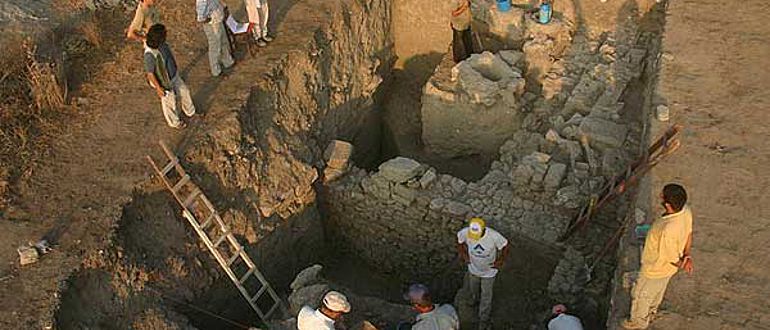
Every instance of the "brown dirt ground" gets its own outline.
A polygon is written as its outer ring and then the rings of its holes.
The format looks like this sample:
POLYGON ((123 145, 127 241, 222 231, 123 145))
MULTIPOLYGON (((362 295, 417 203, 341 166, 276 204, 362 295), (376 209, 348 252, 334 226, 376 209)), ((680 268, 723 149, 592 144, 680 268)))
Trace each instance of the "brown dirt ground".
MULTIPOLYGON (((770 57, 770 31, 766 19, 770 14, 770 3, 760 0, 749 0, 731 5, 723 1, 707 0, 671 1, 668 12, 659 89, 671 106, 671 120, 685 125, 682 149, 653 172, 652 199, 664 184, 673 181, 682 183, 687 187, 695 218, 693 252, 695 271, 692 276, 679 274, 671 282, 663 304, 664 315, 652 325, 652 329, 770 329, 770 320, 765 309, 767 298, 770 294, 770 275, 767 270, 770 263, 770 200, 768 193, 770 162, 770 148, 767 144, 770 100, 770 57)), ((653 133, 660 130, 660 124, 654 124, 653 133)))
MULTIPOLYGON (((206 123, 217 119, 217 115, 238 107, 244 99, 252 78, 264 71, 267 63, 275 62, 294 46, 303 31, 312 27, 317 16, 323 14, 304 9, 307 24, 301 24, 279 31, 293 38, 282 39, 280 33, 271 46, 238 63, 233 74, 223 78, 213 78, 209 75, 205 36, 194 19, 194 5, 180 0, 166 0, 160 6, 164 21, 169 29, 169 43, 174 51, 182 75, 191 89, 200 116, 196 116, 185 131, 177 131, 167 127, 161 113, 159 102, 146 85, 141 72, 141 45, 131 42, 125 43, 113 54, 97 61, 97 66, 74 94, 89 101, 78 113, 60 122, 62 133, 52 138, 47 151, 32 167, 29 174, 16 185, 13 204, 0 223, 0 329, 41 328, 56 305, 58 288, 86 256, 106 247, 111 230, 137 185, 147 180, 150 170, 143 157, 148 153, 158 157, 157 140, 162 139, 181 149, 187 138, 205 131, 206 123), (18 266, 17 246, 45 237, 56 242, 55 250, 35 264, 25 267, 18 266)), ((271 7, 272 23, 276 27, 296 1, 286 1, 271 7)), ((113 33, 104 37, 118 43, 124 36, 112 26, 107 30, 113 33)), ((122 27, 128 25, 132 11, 111 24, 122 27)))

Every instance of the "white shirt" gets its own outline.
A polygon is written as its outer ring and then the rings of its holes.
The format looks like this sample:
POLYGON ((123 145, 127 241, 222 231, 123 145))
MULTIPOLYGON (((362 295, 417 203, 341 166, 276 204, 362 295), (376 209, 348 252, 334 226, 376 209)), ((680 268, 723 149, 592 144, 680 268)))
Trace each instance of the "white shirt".
POLYGON ((495 277, 498 271, 493 265, 496 258, 498 250, 502 249, 508 244, 508 240, 495 230, 490 228, 485 228, 484 236, 477 240, 468 239, 467 235, 469 228, 465 227, 457 233, 458 243, 467 245, 470 262, 468 266, 468 270, 471 274, 479 277, 488 278, 495 277))
POLYGON ((325 315, 318 310, 313 308, 309 306, 303 306, 297 317, 297 326, 299 330, 334 330, 334 320, 325 315))
POLYGON ((436 307, 431 311, 426 313, 422 313, 417 316, 415 324, 410 328, 413 330, 459 330, 459 318, 454 307, 448 304, 434 306, 436 307))
POLYGON ((583 328, 580 319, 574 316, 566 314, 561 314, 549 321, 548 326, 548 330, 583 330, 583 328))

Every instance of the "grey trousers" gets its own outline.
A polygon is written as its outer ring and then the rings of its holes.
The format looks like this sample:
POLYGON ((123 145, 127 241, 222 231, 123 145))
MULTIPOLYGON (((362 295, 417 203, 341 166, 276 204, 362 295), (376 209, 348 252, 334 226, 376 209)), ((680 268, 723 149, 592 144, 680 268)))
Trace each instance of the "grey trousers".
POLYGON ((479 301, 479 328, 483 328, 489 323, 492 307, 493 290, 495 277, 487 278, 478 277, 469 273, 467 275, 471 296, 474 302, 479 301))
POLYGON ((229 45, 224 25, 221 20, 212 20, 211 22, 204 24, 203 28, 207 38, 208 44, 208 53, 210 68, 212 76, 219 76, 223 69, 231 67, 234 63, 233 59, 230 53, 229 45))

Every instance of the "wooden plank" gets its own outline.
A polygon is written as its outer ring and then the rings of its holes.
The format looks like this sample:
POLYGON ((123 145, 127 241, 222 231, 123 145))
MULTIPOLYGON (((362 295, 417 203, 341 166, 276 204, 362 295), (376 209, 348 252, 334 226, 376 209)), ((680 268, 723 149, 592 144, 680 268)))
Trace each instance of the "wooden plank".
POLYGON ((183 207, 187 208, 191 207, 196 197, 198 197, 202 192, 199 188, 195 187, 188 197, 184 200, 183 207))
POLYGON ((218 245, 225 241, 230 234, 229 228, 226 232, 224 232, 222 236, 213 244, 213 248, 215 249, 219 246, 218 245))
POLYGON ((217 216, 217 215, 216 211, 212 211, 206 219, 200 226, 201 229, 205 229, 208 225, 212 223, 213 218, 217 216))
POLYGON ((254 302, 256 302, 261 295, 270 287, 264 283, 260 283, 262 284, 262 286, 255 295, 252 296, 249 300, 249 301, 254 302))
POLYGON ((268 318, 269 318, 271 314, 277 310, 277 309, 281 304, 282 303, 278 300, 274 300, 275 302, 271 308, 265 313, 265 317, 268 318))
POLYGON ((228 261, 227 264, 228 267, 231 267, 234 262, 239 258, 244 249, 241 246, 236 252, 228 261))
POLYGON ((180 188, 182 187, 190 181, 190 176, 185 174, 171 189, 173 194, 178 194, 180 188))
POLYGON ((253 272, 254 272, 255 268, 251 268, 239 279, 239 283, 241 284, 245 284, 244 283, 253 272))
POLYGON ((169 173, 168 172, 172 170, 175 166, 179 164, 177 159, 176 158, 172 160, 166 165, 165 165, 161 172, 162 175, 165 176, 169 173))

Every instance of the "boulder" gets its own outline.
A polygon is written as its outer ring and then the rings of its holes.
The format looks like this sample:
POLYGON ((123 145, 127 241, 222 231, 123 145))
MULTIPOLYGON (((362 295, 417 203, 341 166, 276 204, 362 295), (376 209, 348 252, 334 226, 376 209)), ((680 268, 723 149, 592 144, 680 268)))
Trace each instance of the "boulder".
POLYGON ((546 189, 553 190, 557 189, 560 185, 562 181, 566 174, 567 166, 564 164, 559 163, 555 163, 550 166, 544 179, 544 185, 546 189))
POLYGON ((316 284, 322 281, 321 272, 324 266, 317 264, 308 267, 303 270, 295 277, 294 281, 290 285, 291 290, 297 290, 303 287, 311 285, 316 284))
POLYGON ((332 140, 324 151, 324 157, 326 161, 326 166, 337 169, 343 169, 348 166, 349 160, 352 155, 353 151, 353 145, 347 142, 339 140, 332 140))
POLYGON ((393 182, 400 183, 407 182, 408 180, 418 176, 423 168, 419 162, 405 157, 397 157, 382 163, 379 167, 379 174, 385 178, 393 182))
POLYGON ((628 131, 627 126, 604 119, 593 116, 589 116, 583 119, 578 129, 580 134, 587 135, 590 145, 594 148, 604 151, 608 149, 621 147, 626 138, 628 131))

